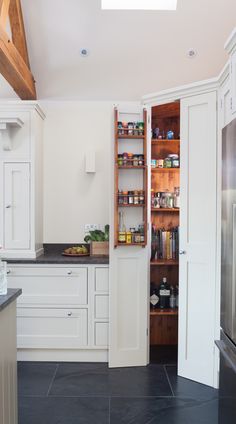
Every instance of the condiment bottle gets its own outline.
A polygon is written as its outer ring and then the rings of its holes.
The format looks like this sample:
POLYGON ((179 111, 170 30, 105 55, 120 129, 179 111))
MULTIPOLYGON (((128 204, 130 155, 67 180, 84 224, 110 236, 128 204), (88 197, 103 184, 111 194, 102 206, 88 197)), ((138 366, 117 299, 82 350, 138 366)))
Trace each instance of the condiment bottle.
POLYGON ((119 230, 118 239, 119 243, 126 243, 126 228, 124 222, 124 214, 121 210, 119 213, 119 230))

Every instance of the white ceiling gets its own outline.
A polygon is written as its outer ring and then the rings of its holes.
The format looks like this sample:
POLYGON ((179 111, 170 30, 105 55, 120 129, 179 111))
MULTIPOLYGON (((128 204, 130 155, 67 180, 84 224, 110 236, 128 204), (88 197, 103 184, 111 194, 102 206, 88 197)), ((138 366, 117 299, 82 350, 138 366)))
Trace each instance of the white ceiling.
MULTIPOLYGON (((178 0, 178 8, 176 12, 150 11, 100 11, 100 0, 22 0, 22 4, 32 71, 37 82, 38 99, 51 98, 89 100, 138 100, 142 95, 203 79, 217 76, 227 59, 223 46, 229 34, 236 25, 236 0, 178 0), (193 47, 198 53, 195 59, 187 59, 186 52, 193 47), (80 50, 84 46, 91 52, 87 58, 80 57, 80 50)), ((5 82, 0 79, 0 97, 10 97, 15 95, 5 82)))

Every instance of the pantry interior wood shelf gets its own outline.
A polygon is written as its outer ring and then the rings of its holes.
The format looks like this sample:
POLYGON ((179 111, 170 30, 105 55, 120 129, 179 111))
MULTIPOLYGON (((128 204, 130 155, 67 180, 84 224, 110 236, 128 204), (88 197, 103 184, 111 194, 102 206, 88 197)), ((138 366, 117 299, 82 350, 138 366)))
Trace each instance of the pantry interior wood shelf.
POLYGON ((146 137, 145 135, 139 136, 141 135, 137 136, 139 135, 118 135, 117 138, 120 139, 145 139, 146 137))
POLYGON ((179 265, 179 261, 177 260, 173 260, 157 259, 159 260, 154 260, 150 261, 150 265, 153 266, 177 266, 179 265))
POLYGON ((150 315, 153 316, 177 316, 178 314, 178 309, 176 308, 174 309, 160 309, 150 310, 150 315))
POLYGON ((154 173, 172 172, 179 172, 180 170, 180 168, 152 168, 151 172, 154 173))
POLYGON ((152 139, 152 144, 164 145, 168 143, 172 144, 176 143, 180 143, 180 139, 152 139))
POLYGON ((179 213, 179 208, 153 208, 152 207, 151 212, 163 213, 161 212, 168 213, 179 213))

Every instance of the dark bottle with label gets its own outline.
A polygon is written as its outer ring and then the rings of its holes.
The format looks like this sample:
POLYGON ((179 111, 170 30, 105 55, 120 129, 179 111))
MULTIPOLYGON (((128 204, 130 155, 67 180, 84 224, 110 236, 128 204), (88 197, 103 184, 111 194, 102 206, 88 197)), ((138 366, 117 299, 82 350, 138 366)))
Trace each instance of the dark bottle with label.
POLYGON ((152 310, 158 308, 159 306, 159 292, 158 287, 157 289, 153 283, 151 283, 150 296, 150 307, 152 310))
POLYGON ((167 281, 166 277, 164 277, 159 287, 159 307, 162 309, 169 308, 170 306, 170 287, 167 283, 167 281))

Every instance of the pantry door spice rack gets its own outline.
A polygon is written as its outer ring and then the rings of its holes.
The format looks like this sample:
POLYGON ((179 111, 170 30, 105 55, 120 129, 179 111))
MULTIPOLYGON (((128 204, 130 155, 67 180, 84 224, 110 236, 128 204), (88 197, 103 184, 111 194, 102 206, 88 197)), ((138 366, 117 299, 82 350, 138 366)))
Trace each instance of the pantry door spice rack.
POLYGON ((119 112, 116 107, 114 110, 114 138, 115 142, 114 151, 114 247, 116 248, 119 246, 138 246, 145 247, 147 244, 147 188, 148 181, 147 169, 147 112, 145 108, 143 111, 143 116, 144 128, 143 135, 131 135, 127 133, 123 134, 119 134, 118 127, 119 116, 119 112), (136 209, 138 207, 143 209, 142 217, 144 226, 144 242, 140 243, 119 243, 118 237, 119 229, 119 210, 127 206, 118 204, 119 176, 120 171, 125 169, 130 171, 139 169, 143 176, 143 187, 139 187, 144 191, 144 204, 136 205, 128 205, 128 207, 136 209), (134 147, 135 152, 135 145, 142 143, 142 152, 144 159, 143 165, 136 166, 130 165, 118 165, 119 142, 122 140, 132 140, 134 147))

